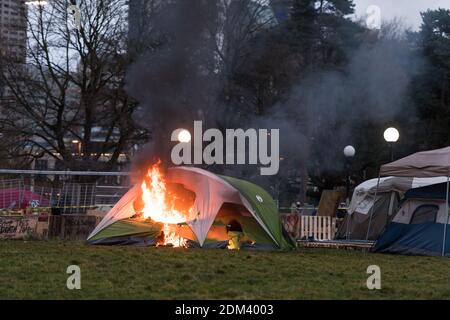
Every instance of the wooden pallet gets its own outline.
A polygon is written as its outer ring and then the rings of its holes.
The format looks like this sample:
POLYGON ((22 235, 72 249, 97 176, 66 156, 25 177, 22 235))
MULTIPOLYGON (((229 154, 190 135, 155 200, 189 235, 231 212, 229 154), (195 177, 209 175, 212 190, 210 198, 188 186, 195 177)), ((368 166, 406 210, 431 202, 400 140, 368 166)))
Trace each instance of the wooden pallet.
POLYGON ((342 241, 338 240, 322 241, 317 241, 297 240, 299 247, 312 248, 330 248, 337 249, 352 250, 369 251, 373 246, 374 242, 370 241, 342 241))

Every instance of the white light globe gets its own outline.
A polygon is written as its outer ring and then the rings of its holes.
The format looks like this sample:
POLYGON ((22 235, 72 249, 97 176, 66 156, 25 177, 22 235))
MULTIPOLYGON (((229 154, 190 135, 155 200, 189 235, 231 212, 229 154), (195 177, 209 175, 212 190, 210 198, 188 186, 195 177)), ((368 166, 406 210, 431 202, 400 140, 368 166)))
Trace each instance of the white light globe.
POLYGON ((384 131, 384 137, 385 141, 390 142, 397 142, 399 138, 399 132, 396 128, 390 127, 384 131))
POLYGON ((185 129, 182 129, 178 134, 177 139, 178 137, 178 141, 182 143, 187 143, 191 141, 191 135, 189 131, 185 129))
POLYGON ((344 155, 347 157, 351 157, 355 156, 356 151, 354 147, 350 145, 349 145, 344 148, 344 155))

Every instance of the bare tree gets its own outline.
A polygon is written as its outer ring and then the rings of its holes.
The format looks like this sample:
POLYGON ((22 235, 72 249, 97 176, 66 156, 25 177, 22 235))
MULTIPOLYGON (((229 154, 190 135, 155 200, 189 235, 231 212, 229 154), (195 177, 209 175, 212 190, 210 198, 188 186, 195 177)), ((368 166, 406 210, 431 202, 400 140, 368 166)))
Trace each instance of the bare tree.
POLYGON ((21 65, 4 55, 1 58, 4 70, 1 77, 11 94, 11 98, 2 106, 3 110, 0 125, 1 132, 16 136, 24 156, 39 157, 46 155, 55 159, 68 169, 110 170, 117 164, 120 156, 127 151, 130 146, 146 137, 146 131, 136 126, 131 117, 138 105, 124 93, 124 79, 128 62, 127 47, 127 11, 126 0, 94 0, 84 1, 76 9, 70 8, 71 2, 64 0, 54 0, 45 5, 34 7, 29 10, 26 18, 28 27, 27 54, 26 63, 21 65), (81 19, 77 20, 78 12, 81 19))
POLYGON ((272 13, 270 6, 262 1, 259 2, 250 0, 219 0, 217 5, 219 9, 219 22, 211 24, 210 30, 215 40, 215 49, 218 63, 217 66, 225 76, 230 76, 235 69, 240 64, 245 63, 243 58, 248 54, 248 48, 250 41, 256 37, 263 29, 273 26, 276 22, 272 13))
POLYGON ((236 112, 225 111, 235 119, 228 120, 232 122, 242 121, 241 117, 251 117, 262 114, 268 106, 272 105, 279 96, 277 85, 280 79, 290 79, 286 74, 293 71, 289 63, 289 55, 286 51, 287 47, 282 40, 283 36, 278 30, 282 29, 275 16, 270 1, 234 0, 218 0, 219 12, 219 21, 211 27, 211 31, 216 40, 215 53, 217 61, 216 70, 222 82, 223 92, 223 102, 233 109, 237 108, 236 112), (282 56, 282 60, 278 59, 282 56))

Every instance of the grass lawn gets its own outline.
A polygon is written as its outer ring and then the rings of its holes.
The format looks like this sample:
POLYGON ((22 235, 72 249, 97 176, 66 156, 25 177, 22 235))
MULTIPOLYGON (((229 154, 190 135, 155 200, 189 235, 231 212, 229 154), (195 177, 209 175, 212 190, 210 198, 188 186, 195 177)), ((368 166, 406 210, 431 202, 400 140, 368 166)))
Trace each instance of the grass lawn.
POLYGON ((406 299, 450 299, 450 258, 397 256, 328 249, 304 249, 294 252, 263 252, 187 249, 89 246, 79 242, 0 241, 0 299, 118 299, 122 298, 141 299, 406 299), (374 264, 380 266, 382 274, 382 290, 368 290, 366 286, 366 267, 374 264), (81 266, 81 290, 67 290, 66 285, 66 268, 73 264, 81 266))

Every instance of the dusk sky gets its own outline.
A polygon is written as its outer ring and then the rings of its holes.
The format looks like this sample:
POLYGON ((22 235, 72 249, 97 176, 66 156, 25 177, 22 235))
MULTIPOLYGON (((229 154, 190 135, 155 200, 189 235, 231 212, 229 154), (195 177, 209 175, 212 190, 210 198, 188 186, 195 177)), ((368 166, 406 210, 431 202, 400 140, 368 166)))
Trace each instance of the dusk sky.
POLYGON ((432 9, 443 8, 450 9, 450 0, 355 0, 357 16, 364 16, 369 5, 376 5, 380 7, 383 20, 390 20, 395 17, 402 18, 407 27, 411 27, 414 29, 420 28, 421 21, 420 12, 425 11, 428 9, 432 9))

